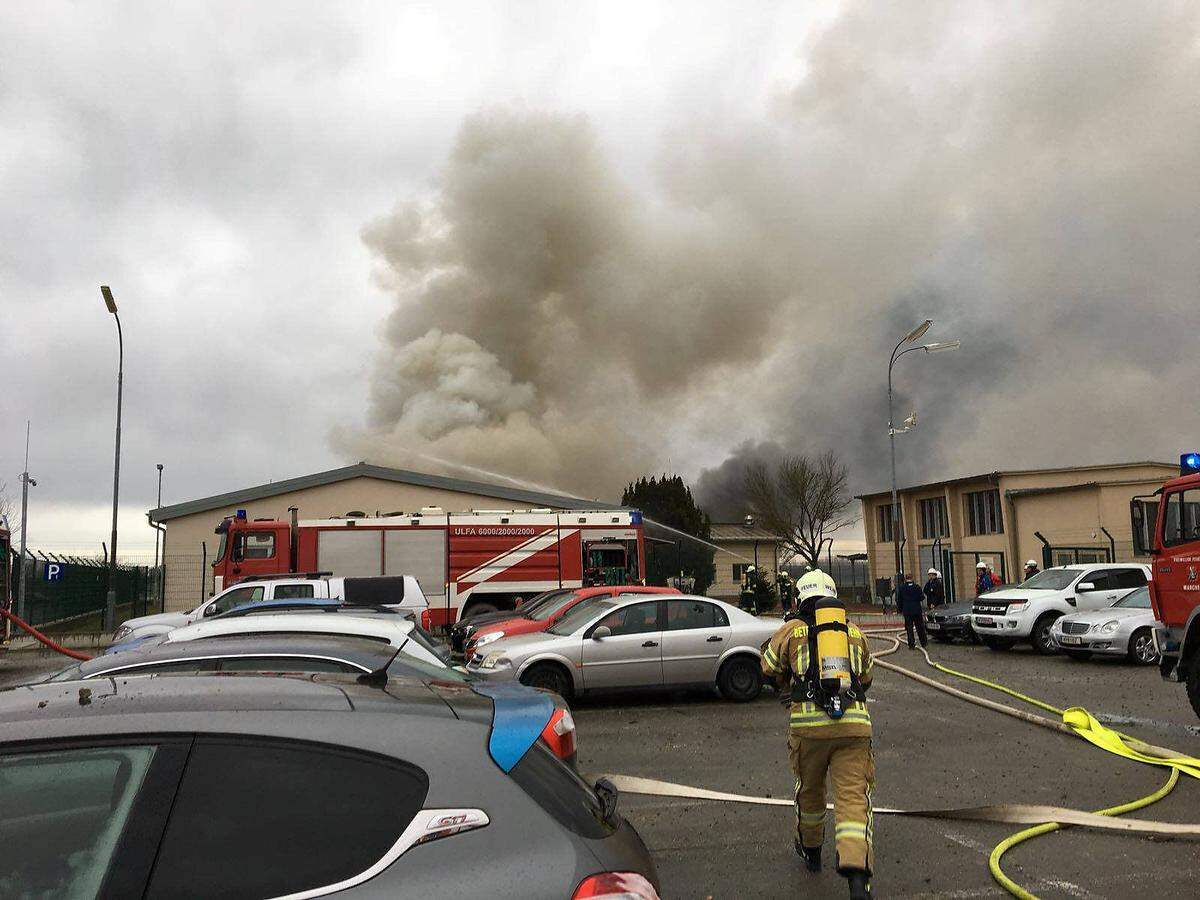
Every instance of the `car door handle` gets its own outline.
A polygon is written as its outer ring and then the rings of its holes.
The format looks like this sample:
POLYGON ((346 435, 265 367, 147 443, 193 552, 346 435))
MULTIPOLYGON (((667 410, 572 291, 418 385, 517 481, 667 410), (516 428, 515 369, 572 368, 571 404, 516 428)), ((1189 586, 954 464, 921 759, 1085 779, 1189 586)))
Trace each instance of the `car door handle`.
POLYGON ((707 638, 707 642, 719 642, 723 641, 723 637, 714 635, 707 638))
POLYGON ((659 646, 658 642, 650 640, 643 643, 641 647, 650 648, 659 646))

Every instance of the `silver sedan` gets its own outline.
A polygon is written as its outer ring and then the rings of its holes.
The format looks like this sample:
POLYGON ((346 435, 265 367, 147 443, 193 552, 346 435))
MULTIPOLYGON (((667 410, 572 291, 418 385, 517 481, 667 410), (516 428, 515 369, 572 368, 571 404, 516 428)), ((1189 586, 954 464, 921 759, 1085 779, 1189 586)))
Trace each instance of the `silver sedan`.
POLYGON ((756 617, 723 602, 704 597, 627 595, 578 606, 545 632, 500 639, 472 658, 467 670, 490 680, 515 681, 552 690, 566 697, 585 691, 670 686, 717 686, 724 698, 743 702, 757 698, 762 686, 760 648, 783 623, 780 618, 756 617))
POLYGON ((1153 634, 1156 622, 1151 606, 1148 588, 1143 587, 1127 595, 1111 607, 1065 615, 1055 621, 1051 630, 1052 640, 1057 647, 1074 659, 1086 660, 1093 654, 1127 656, 1132 662, 1143 665, 1153 665, 1159 661, 1153 634))

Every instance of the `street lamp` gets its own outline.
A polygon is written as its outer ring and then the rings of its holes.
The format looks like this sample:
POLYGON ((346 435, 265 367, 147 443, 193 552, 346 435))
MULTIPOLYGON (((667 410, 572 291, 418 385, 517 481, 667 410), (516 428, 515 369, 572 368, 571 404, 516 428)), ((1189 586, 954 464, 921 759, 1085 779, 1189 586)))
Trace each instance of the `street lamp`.
POLYGON ((123 340, 117 306, 109 286, 101 285, 101 292, 107 309, 114 317, 117 326, 119 358, 118 369, 116 427, 115 435, 114 475, 111 539, 109 553, 109 578, 104 617, 104 628, 108 633, 116 628, 116 596, 118 513, 122 400, 123 378, 123 340))
POLYGON ((893 417, 893 400, 892 371, 895 364, 901 356, 916 350, 924 350, 926 354, 958 349, 960 342, 956 340, 930 343, 901 349, 905 344, 914 343, 923 336, 933 324, 932 320, 927 319, 910 331, 895 347, 889 360, 887 389, 888 395, 888 426, 891 460, 891 513, 892 535, 895 558, 895 570, 897 582, 902 568, 900 547, 898 493, 896 473, 895 435, 914 427, 916 423, 915 411, 906 421, 904 429, 897 430, 894 426, 893 417))
MULTIPOLYGON (((155 508, 161 508, 162 486, 162 475, 164 466, 161 463, 156 465, 158 476, 157 503, 155 508)), ((159 566, 159 549, 161 536, 161 532, 156 529, 155 568, 159 566)))

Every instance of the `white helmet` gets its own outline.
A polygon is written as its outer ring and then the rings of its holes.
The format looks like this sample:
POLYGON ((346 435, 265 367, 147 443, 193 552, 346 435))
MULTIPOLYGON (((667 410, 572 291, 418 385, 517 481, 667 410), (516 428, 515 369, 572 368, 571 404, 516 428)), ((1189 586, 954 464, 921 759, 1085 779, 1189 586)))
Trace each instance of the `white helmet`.
POLYGON ((831 577, 819 569, 813 569, 802 577, 797 584, 798 599, 802 602, 808 598, 827 597, 837 597, 837 585, 831 577))
POLYGON ((749 565, 746 571, 749 573, 755 572, 757 568, 753 565, 749 565))
POLYGON ((1032 567, 1036 567, 1038 565, 1036 561, 1031 559, 1025 563, 1026 568, 1032 567))
POLYGON ((985 569, 988 567, 986 562, 981 561, 977 563, 976 568, 979 569, 985 569))
POLYGON ((930 568, 927 573, 927 574, 932 575, 937 575, 938 573, 936 569, 932 568, 930 568))

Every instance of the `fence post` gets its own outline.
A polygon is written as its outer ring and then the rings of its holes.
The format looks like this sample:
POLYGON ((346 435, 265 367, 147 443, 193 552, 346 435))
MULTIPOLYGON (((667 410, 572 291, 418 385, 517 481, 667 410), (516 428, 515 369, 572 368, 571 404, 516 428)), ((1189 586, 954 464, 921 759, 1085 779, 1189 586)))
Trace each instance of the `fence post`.
POLYGON ((205 598, 205 577, 207 566, 207 547, 206 542, 202 542, 202 559, 200 583, 200 602, 202 603, 205 598))

